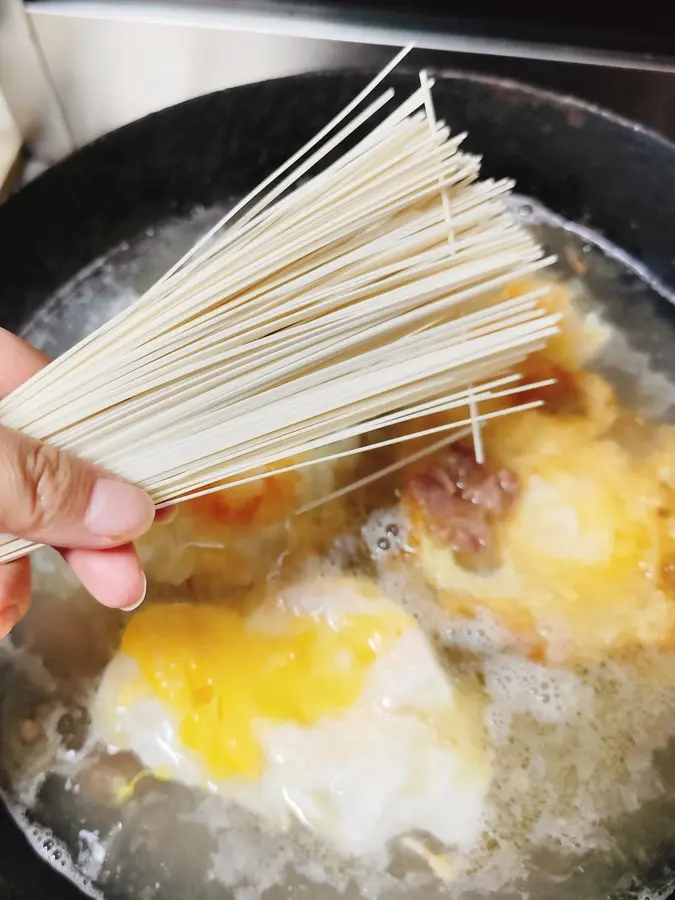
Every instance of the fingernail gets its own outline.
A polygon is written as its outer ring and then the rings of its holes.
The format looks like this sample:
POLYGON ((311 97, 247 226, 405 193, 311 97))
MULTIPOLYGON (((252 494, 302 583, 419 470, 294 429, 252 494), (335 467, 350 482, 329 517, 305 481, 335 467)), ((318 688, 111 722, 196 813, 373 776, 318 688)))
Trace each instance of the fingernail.
POLYGON ((22 611, 19 605, 9 605, 0 611, 0 638, 6 637, 12 630, 22 617, 22 611))
POLYGON ((177 506, 171 506, 162 508, 156 511, 155 522, 160 525, 167 525, 172 523, 175 519, 178 513, 178 509, 177 506))
POLYGON ((123 612, 131 612, 139 608, 144 601, 147 593, 147 579, 144 574, 143 590, 140 599, 136 602, 126 607, 121 608, 123 612))
POLYGON ((92 534, 117 540, 135 538, 146 532, 154 520, 154 506, 149 496, 139 489, 123 482, 103 478, 98 480, 94 486, 85 518, 85 525, 92 534))

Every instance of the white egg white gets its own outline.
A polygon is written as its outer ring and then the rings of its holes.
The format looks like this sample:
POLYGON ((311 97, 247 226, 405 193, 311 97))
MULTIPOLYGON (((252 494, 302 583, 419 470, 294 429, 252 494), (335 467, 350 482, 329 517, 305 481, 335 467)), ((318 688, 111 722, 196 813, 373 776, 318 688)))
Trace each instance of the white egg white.
MULTIPOLYGON (((483 829, 483 813, 492 772, 484 748, 469 741, 448 739, 448 733, 435 724, 444 717, 461 729, 464 723, 458 706, 456 688, 436 658, 422 630, 411 621, 411 625, 369 668, 363 693, 343 715, 324 718, 311 727, 261 720, 254 724, 265 762, 262 775, 255 781, 233 779, 214 781, 200 757, 180 742, 176 716, 151 694, 124 707, 119 698, 125 686, 139 677, 139 668, 132 658, 118 654, 110 664, 101 683, 94 709, 94 727, 99 740, 113 749, 133 751, 147 768, 181 782, 210 790, 260 816, 270 827, 285 831, 299 821, 339 853, 354 857, 382 851, 392 839, 414 832, 427 832, 447 846, 467 851, 478 839, 483 829)), ((284 604, 291 604, 298 615, 325 616, 335 624, 347 608, 353 613, 359 605, 354 590, 348 603, 343 579, 332 596, 327 583, 291 591, 273 607, 278 615, 284 604)), ((260 609, 256 614, 256 627, 263 626, 260 609)))

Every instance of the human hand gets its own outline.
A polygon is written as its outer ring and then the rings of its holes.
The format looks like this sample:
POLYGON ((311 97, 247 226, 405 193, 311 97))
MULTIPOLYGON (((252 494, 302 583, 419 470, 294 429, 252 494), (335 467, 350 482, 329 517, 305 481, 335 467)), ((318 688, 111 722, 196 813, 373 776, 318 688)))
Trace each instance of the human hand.
MULTIPOLYGON (((146 589, 146 580, 131 541, 146 532, 154 520, 155 512, 151 498, 141 490, 118 480, 88 464, 0 425, 0 532, 58 548, 87 590, 101 603, 110 607, 130 609, 142 602, 146 589)), ((42 354, 14 335, 0 328, 0 397, 4 397, 49 362, 42 354)), ((4 637, 25 614, 30 600, 30 566, 28 558, 0 566, 0 637, 4 637)))

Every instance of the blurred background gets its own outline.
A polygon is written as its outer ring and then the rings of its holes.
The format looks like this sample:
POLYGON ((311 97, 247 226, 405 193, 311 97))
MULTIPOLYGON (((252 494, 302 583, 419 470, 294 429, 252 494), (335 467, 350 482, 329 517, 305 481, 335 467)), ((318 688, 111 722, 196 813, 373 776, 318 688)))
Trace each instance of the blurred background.
POLYGON ((0 0, 0 185, 6 194, 79 146, 127 122, 190 97, 239 84, 306 71, 344 66, 379 66, 410 40, 416 47, 407 64, 438 69, 467 69, 518 79, 584 98, 675 139, 675 14, 651 1, 626 5, 627 12, 592 1, 551 9, 531 2, 472 0, 451 3, 413 2, 254 2, 231 0, 0 0))

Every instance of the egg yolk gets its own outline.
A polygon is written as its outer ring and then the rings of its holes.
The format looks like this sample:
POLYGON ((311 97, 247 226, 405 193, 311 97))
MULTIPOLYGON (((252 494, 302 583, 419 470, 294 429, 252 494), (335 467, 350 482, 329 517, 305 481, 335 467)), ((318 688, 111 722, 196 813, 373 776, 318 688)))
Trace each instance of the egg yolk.
POLYGON ((598 353, 609 337, 609 330, 593 317, 584 315, 574 307, 574 291, 569 284, 535 276, 525 276, 511 281, 497 293, 496 299, 500 302, 516 298, 529 292, 542 288, 547 290, 537 298, 537 305, 550 314, 558 314, 562 316, 557 334, 548 339, 544 353, 548 361, 570 372, 579 370, 598 353))
POLYGON ((673 457, 673 439, 625 414, 620 420, 616 399, 610 387, 596 376, 577 382, 583 412, 555 412, 532 410, 493 423, 484 431, 485 446, 496 470, 502 467, 515 474, 521 489, 512 508, 494 523, 492 535, 498 548, 497 564, 487 573, 468 570, 435 531, 425 510, 408 497, 412 527, 411 543, 416 547, 425 575, 437 591, 439 602, 450 613, 470 617, 483 610, 494 616, 511 632, 526 640, 532 655, 559 662, 590 659, 640 646, 671 646, 675 638, 675 583, 670 566, 675 534, 675 494, 670 483, 667 461, 673 457))
MULTIPOLYGON (((254 524, 259 525, 283 519, 295 502, 298 485, 298 472, 292 471, 248 482, 189 501, 186 505, 187 511, 199 517, 205 517, 223 525, 241 526, 254 524)), ((278 469, 288 464, 278 463, 278 469)))
POLYGON ((536 447, 539 452, 535 466, 529 467, 525 452, 519 460, 525 491, 506 532, 510 556, 521 571, 541 569, 538 573, 541 582, 551 581, 558 586, 565 584, 588 596, 598 589, 598 577, 618 583, 634 574, 638 568, 653 561, 657 546, 657 519, 660 497, 659 485, 649 467, 636 462, 616 444, 608 440, 584 442, 584 432, 571 424, 547 421, 542 415, 536 447))
POLYGON ((141 681, 131 684, 120 699, 124 706, 149 695, 159 700, 178 717, 181 741, 204 760, 214 778, 258 778, 263 768, 262 750, 256 738, 256 723, 263 720, 309 726, 326 716, 335 716, 350 707, 362 692, 367 671, 385 647, 400 636, 413 620, 397 609, 345 616, 336 628, 324 619, 284 613, 282 625, 271 632, 254 629, 243 614, 228 607, 174 604, 148 608, 134 617, 123 635, 121 650, 136 661, 141 671, 141 681))

